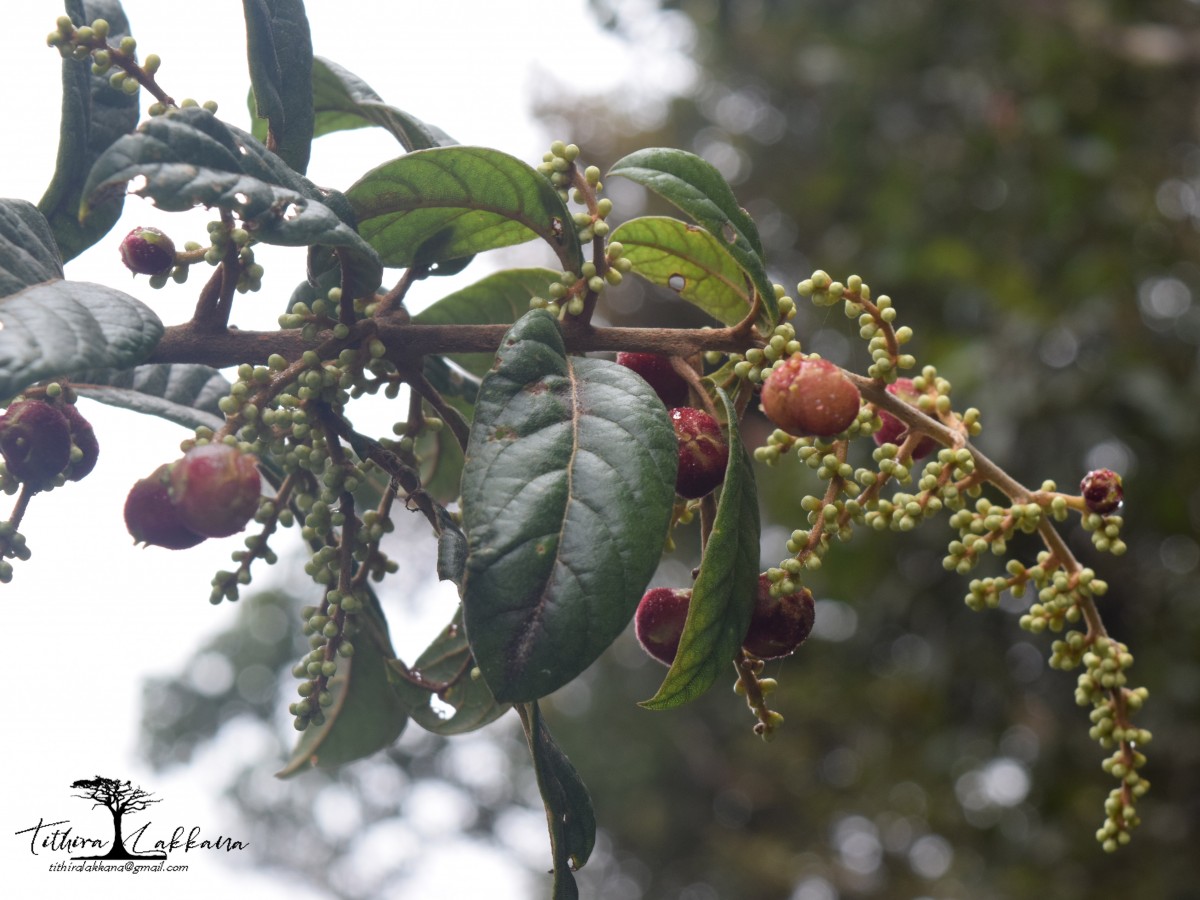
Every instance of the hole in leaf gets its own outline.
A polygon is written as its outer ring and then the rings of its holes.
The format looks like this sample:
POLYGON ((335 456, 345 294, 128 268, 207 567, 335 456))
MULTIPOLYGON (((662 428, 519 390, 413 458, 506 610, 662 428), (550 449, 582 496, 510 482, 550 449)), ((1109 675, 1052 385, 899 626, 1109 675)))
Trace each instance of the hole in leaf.
POLYGON ((686 286, 686 280, 684 276, 678 273, 670 275, 667 281, 668 286, 673 290, 677 292, 682 292, 686 286))
POLYGON ((283 221, 291 221, 299 217, 302 211, 302 206, 297 203, 290 203, 284 208, 283 215, 283 221))
POLYGON ((148 182, 146 177, 144 174, 140 174, 129 181, 127 190, 132 193, 139 193, 146 189, 148 182))

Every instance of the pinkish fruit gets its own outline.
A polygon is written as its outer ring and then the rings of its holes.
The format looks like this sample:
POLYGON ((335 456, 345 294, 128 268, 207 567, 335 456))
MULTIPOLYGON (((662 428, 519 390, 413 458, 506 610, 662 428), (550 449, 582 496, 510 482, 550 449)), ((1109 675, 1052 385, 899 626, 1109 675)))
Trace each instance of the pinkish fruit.
POLYGON ((616 358, 617 363, 630 369, 639 375, 651 386, 668 409, 685 406, 689 397, 689 387, 687 381, 676 372, 672 365, 669 357, 650 353, 619 352, 616 358))
POLYGON ((728 459, 728 445, 717 421, 705 411, 689 407, 670 409, 669 414, 674 427, 678 443, 679 460, 677 473, 676 492, 685 499, 695 499, 705 496, 723 481, 728 459))
POLYGON ((1086 505, 1091 512, 1103 515, 1109 514, 1118 508, 1123 501, 1123 485, 1121 476, 1109 469, 1098 469, 1087 473, 1081 482, 1080 491, 1086 505))
POLYGON ((763 385, 761 399, 763 411, 778 427, 793 435, 827 437, 839 434, 855 421, 861 405, 861 395, 854 385, 837 366, 827 360, 806 357, 798 353, 773 367, 763 385))
POLYGON ((790 655, 803 643, 812 630, 815 615, 813 595, 806 587, 794 593, 777 598, 770 595, 771 583, 765 574, 759 576, 755 605, 748 630, 743 642, 743 648, 749 653, 761 659, 775 659, 790 655))
POLYGON ((124 508, 126 527, 137 543, 158 546, 170 549, 184 549, 195 546, 204 541, 205 537, 190 530, 180 521, 179 512, 169 498, 170 467, 165 463, 150 476, 135 483, 128 495, 124 508))
MULTIPOLYGON (((885 410, 879 410, 879 415, 882 422, 881 428, 874 433, 874 439, 877 445, 888 443, 899 445, 906 435, 907 426, 893 415, 885 410)), ((914 390, 912 379, 906 378, 897 378, 895 382, 887 386, 886 391, 915 407, 920 394, 914 390)), ((927 436, 919 441, 912 454, 912 459, 918 460, 930 455, 938 446, 937 441, 927 436)))
POLYGON ((122 261, 134 274, 157 275, 166 275, 174 264, 176 251, 172 240, 159 229, 150 227, 136 227, 125 237, 119 248, 122 261))
POLYGON ((67 480, 79 481, 93 470, 98 458, 99 446, 92 426, 73 404, 67 404, 59 407, 69 426, 72 451, 78 450, 80 454, 69 462, 63 473, 67 480))
POLYGON ((671 665, 677 653, 692 594, 691 590, 660 587, 647 591, 639 603, 635 616, 635 632, 639 641, 648 654, 666 665, 671 665))
POLYGON ((69 422, 57 406, 38 398, 13 402, 0 419, 0 452, 11 475, 35 489, 41 489, 49 485, 70 463, 71 435, 69 422))
POLYGON ((257 459, 226 444, 217 443, 194 447, 180 460, 171 466, 169 495, 183 525, 190 530, 207 537, 224 537, 240 532, 257 512, 261 491, 261 477, 257 468, 257 459))

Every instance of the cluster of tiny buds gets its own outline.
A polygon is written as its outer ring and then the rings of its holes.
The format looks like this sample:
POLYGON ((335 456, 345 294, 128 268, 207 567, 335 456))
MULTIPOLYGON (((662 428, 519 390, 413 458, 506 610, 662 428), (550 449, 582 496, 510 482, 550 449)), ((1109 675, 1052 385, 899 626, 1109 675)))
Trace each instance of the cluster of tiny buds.
POLYGON ((294 717, 294 727, 301 731, 312 725, 321 726, 325 720, 324 711, 334 703, 329 681, 337 674, 339 658, 348 659, 354 655, 355 649, 350 639, 356 632, 355 614, 363 608, 364 598, 353 592, 343 594, 336 590, 329 590, 322 606, 306 606, 300 611, 304 622, 302 630, 309 641, 310 651, 292 670, 293 677, 302 679, 296 690, 301 699, 289 705, 289 711, 294 717))
POLYGON ((63 57, 83 61, 90 58, 92 62, 91 70, 94 75, 101 76, 108 74, 110 87, 128 94, 135 94, 140 90, 142 80, 151 81, 161 65, 160 56, 150 53, 139 67, 136 61, 137 41, 130 35, 123 36, 115 47, 107 43, 111 25, 106 19, 98 18, 89 25, 76 27, 68 15, 57 18, 56 29, 47 36, 47 45, 57 48, 63 57))
MULTIPOLYGON (((213 100, 207 100, 202 103, 192 98, 186 98, 178 103, 178 108, 193 108, 200 107, 211 113, 215 114, 219 108, 217 102, 213 100)), ((160 116, 169 112, 173 107, 160 101, 156 101, 147 108, 147 114, 152 117, 160 116)))
POLYGON ((834 281, 824 270, 816 270, 811 277, 797 284, 797 294, 810 298, 814 305, 828 307, 843 301, 845 316, 858 320, 860 337, 867 341, 873 362, 866 372, 870 377, 890 381, 896 377, 896 371, 913 368, 916 364, 915 356, 896 352, 898 347, 912 340, 912 330, 908 326, 892 327, 897 314, 890 297, 882 295, 872 302, 870 288, 858 275, 851 275, 845 283, 834 281))
MULTIPOLYGON (((300 328, 304 340, 310 343, 315 342, 323 331, 330 330, 334 338, 341 340, 349 337, 350 329, 346 323, 338 321, 337 315, 339 306, 342 300, 342 290, 338 288, 331 288, 324 298, 319 298, 310 303, 298 302, 294 304, 289 312, 280 316, 278 320, 281 328, 288 329, 300 328)), ((370 344, 369 355, 375 359, 380 359, 387 351, 381 342, 375 341, 370 344)))
MULTIPOLYGON (((586 198, 578 189, 572 196, 573 174, 581 149, 575 144, 568 144, 562 141, 554 141, 542 161, 537 167, 538 171, 547 177, 565 202, 569 197, 578 203, 583 203, 586 198)), ((593 192, 601 191, 600 170, 594 166, 588 166, 584 171, 585 180, 593 192)), ((606 230, 601 232, 592 231, 595 235, 603 236, 606 230)))
POLYGON ((706 361, 716 365, 724 359, 733 366, 733 372, 738 378, 747 380, 755 384, 761 384, 769 374, 775 364, 800 352, 802 348, 794 327, 790 321, 796 314, 795 302, 780 284, 773 285, 779 312, 779 321, 762 347, 752 347, 742 354, 735 353, 727 355, 712 353, 706 355, 706 361))

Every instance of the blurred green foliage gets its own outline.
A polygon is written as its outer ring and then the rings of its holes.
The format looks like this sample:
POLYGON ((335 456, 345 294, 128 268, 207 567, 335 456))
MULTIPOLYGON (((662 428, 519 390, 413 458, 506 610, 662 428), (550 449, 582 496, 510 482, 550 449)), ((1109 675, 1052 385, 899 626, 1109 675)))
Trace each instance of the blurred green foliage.
MULTIPOLYGON (((1083 710, 1073 704, 1074 675, 1048 670, 1049 640, 1019 630, 1020 601, 977 615, 964 607, 965 580, 940 568, 950 531, 937 519, 908 536, 862 534, 833 552, 809 583, 819 599, 817 632, 794 658, 767 666, 786 725, 769 746, 751 734, 752 717, 732 691, 718 690, 685 708, 654 714, 635 705, 653 694, 663 673, 627 636, 546 709, 552 729, 590 787, 603 834, 597 856, 580 874, 584 896, 618 900, 829 900, 864 897, 1195 897, 1200 863, 1191 847, 1200 831, 1200 401, 1200 119, 1200 4, 1193 2, 1080 2, 686 0, 661 4, 677 29, 692 36, 697 82, 651 127, 636 128, 617 101, 561 96, 545 102, 545 115, 601 167, 642 146, 672 146, 699 152, 722 170, 761 229, 773 278, 790 288, 819 266, 841 280, 853 272, 896 300, 901 322, 915 328, 912 352, 953 382, 957 404, 983 410, 983 449, 1027 485, 1051 477, 1070 492, 1088 469, 1107 465, 1125 474, 1127 556, 1099 559, 1082 531, 1071 527, 1070 545, 1112 587, 1100 606, 1108 627, 1136 656, 1132 679, 1152 692, 1138 723, 1154 731, 1146 774, 1153 783, 1132 846, 1106 857, 1093 838, 1109 786, 1083 710)), ((365 772, 399 762, 402 795, 424 777, 455 784, 478 804, 469 828, 483 835, 529 792, 453 776, 445 742, 405 738, 394 755, 318 779, 342 786, 379 820, 402 813, 404 802, 376 808, 365 772)), ((338 857, 293 796, 268 803, 245 783, 233 792, 272 848, 283 833, 325 850, 263 861, 315 871, 338 857)), ((791 528, 804 524, 798 500, 818 488, 811 472, 793 460, 757 475, 766 507, 762 563, 775 564, 791 528)), ((860 371, 869 359, 846 319, 803 306, 795 325, 806 347, 860 371)), ((670 292, 624 285, 603 314, 620 325, 673 322, 670 292)), ((154 733, 151 756, 161 762, 189 755, 173 742, 201 732, 179 721, 154 733)), ((618 33, 649 14, 646 3, 596 0, 597 11, 618 33)), ((656 583, 686 584, 696 550, 684 533, 656 583)), ((619 217, 656 210, 643 196, 613 182, 619 217)), ((521 755, 511 729, 492 727, 497 747, 521 755)), ((747 419, 747 441, 764 440, 766 422, 747 419)), ((371 896, 343 882, 325 885, 338 896, 371 896)), ((229 717, 209 710, 205 728, 229 717)))

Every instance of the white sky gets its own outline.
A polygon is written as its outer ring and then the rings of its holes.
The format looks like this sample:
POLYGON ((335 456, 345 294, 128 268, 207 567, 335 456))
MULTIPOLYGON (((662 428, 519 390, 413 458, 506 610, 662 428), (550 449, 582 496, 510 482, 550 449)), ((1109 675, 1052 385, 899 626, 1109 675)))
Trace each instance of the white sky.
MULTIPOLYGON (((38 822, 71 818, 81 832, 104 833, 106 815, 71 797, 70 782, 99 773, 133 779, 163 799, 152 816, 157 826, 192 823, 216 834, 223 821, 214 803, 223 773, 219 763, 156 776, 138 758, 140 686, 145 675, 174 673, 204 638, 228 626, 237 610, 208 604, 209 578, 241 544, 238 536, 181 552, 134 548, 122 522, 122 505, 130 484, 177 455, 182 428, 84 401, 81 408, 94 424, 101 446, 100 464, 87 480, 36 498, 22 526, 34 556, 16 564, 14 582, 0 588, 9 623, 4 661, 10 676, 0 763, 7 774, 0 856, 11 896, 124 898, 225 896, 303 899, 312 895, 298 882, 226 867, 214 857, 189 858, 193 870, 181 875, 106 876, 48 873, 45 864, 59 855, 34 857, 16 832, 38 822)), ((533 3, 468 0, 442 2, 309 2, 316 51, 356 72, 389 102, 443 128, 461 142, 487 144, 536 163, 551 138, 530 119, 529 104, 534 86, 551 78, 579 91, 644 101, 687 84, 691 64, 671 47, 679 36, 669 28, 651 29, 635 51, 598 31, 585 11, 585 0, 533 3), (619 72, 631 73, 623 86, 610 83, 619 72)), ((5 3, 5 40, 10 88, 1 95, 0 195, 37 202, 52 174, 57 144, 60 85, 59 56, 44 43, 62 7, 46 0, 5 3)), ((246 68, 240 2, 212 0, 197 7, 151 0, 126 0, 141 54, 156 52, 164 59, 158 78, 174 96, 219 101, 220 116, 248 128, 246 68)), ((122 220, 104 240, 67 267, 67 278, 113 284, 153 306, 167 324, 187 319, 198 281, 156 292, 121 268, 115 247, 134 225, 161 225, 177 240, 202 239, 208 214, 164 217, 139 198, 129 198, 122 220)), ((377 129, 327 137, 317 143, 309 175, 317 182, 345 189, 361 172, 399 153, 392 139, 377 129)), ((264 292, 239 299, 234 319, 244 327, 272 327, 301 271, 301 251, 264 252, 258 255, 267 268, 264 292)), ((407 896, 430 900, 463 896, 462 858, 433 857, 407 896)), ((472 858, 469 865, 487 880, 488 900, 526 900, 529 886, 493 857, 472 858)), ((445 622, 448 598, 435 599, 434 629, 445 622)), ((401 654, 421 646, 426 633, 399 640, 401 654)), ((0 498, 2 519, 12 498, 0 498)))

